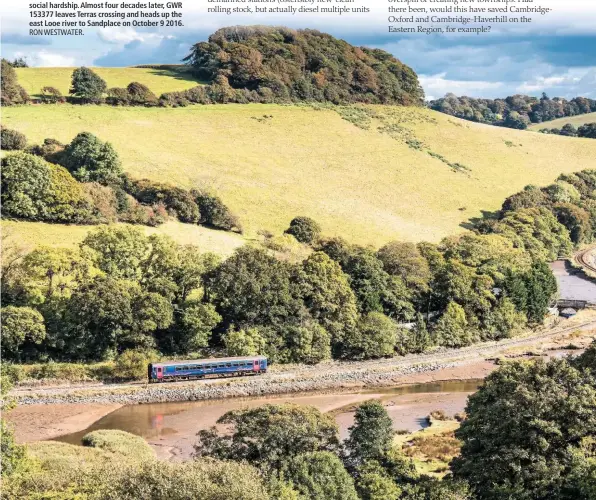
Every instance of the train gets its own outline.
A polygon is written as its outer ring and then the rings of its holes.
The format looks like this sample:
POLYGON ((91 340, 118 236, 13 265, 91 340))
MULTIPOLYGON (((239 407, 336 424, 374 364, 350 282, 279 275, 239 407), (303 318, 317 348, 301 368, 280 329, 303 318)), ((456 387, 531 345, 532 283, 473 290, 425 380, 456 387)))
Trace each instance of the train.
POLYGON ((263 356, 241 356, 239 357, 215 358, 193 360, 177 361, 158 363, 150 363, 148 366, 148 381, 151 383, 157 383, 169 381, 198 379, 209 377, 230 377, 244 375, 259 375, 267 372, 267 357, 263 356))

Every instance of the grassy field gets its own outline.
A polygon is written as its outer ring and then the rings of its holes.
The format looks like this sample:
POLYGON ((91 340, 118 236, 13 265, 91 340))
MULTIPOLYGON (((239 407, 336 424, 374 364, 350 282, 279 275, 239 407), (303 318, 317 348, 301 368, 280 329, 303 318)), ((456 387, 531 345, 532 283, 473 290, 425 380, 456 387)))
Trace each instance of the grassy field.
MULTIPOLYGON (((468 122, 425 109, 389 107, 354 108, 339 110, 277 105, 218 105, 181 108, 120 108, 104 106, 45 105, 4 108, 3 124, 25 133, 32 144, 51 136, 67 143, 80 131, 89 131, 112 143, 120 153, 126 170, 134 176, 172 182, 187 188, 198 186, 212 188, 239 216, 250 238, 263 228, 280 235, 295 215, 311 216, 320 222, 326 235, 341 235, 354 242, 378 246, 393 239, 437 241, 447 235, 463 231, 462 222, 499 208, 505 198, 530 183, 544 185, 553 182, 560 173, 596 167, 596 141, 536 134, 468 122)), ((77 234, 69 228, 63 234, 77 234)))
MULTIPOLYGON (((37 222, 11 221, 2 221, 2 231, 7 237, 9 242, 13 242, 25 250, 30 250, 39 245, 59 247, 70 247, 78 245, 94 226, 87 226, 52 224, 37 222)), ((214 230, 199 226, 188 224, 184 224, 174 221, 170 221, 156 228, 144 227, 146 234, 161 234, 170 236, 177 242, 181 244, 194 244, 206 252, 213 252, 223 256, 229 255, 237 248, 245 243, 243 236, 228 232, 214 230)))
MULTIPOLYGON (((125 87, 130 83, 134 81, 142 83, 149 87, 157 96, 165 92, 186 90, 199 84, 189 74, 160 69, 138 68, 103 68, 99 67, 92 69, 107 82, 108 87, 125 87)), ((16 68, 19 83, 31 96, 39 95, 42 87, 51 86, 61 91, 63 95, 68 95, 72 73, 75 68, 69 67, 52 68, 48 67, 38 67, 34 68, 16 68)))
POLYGON ((587 114, 570 117, 561 118, 559 119, 532 125, 527 129, 534 131, 538 131, 544 128, 560 128, 569 123, 577 127, 589 123, 596 123, 596 112, 587 114))

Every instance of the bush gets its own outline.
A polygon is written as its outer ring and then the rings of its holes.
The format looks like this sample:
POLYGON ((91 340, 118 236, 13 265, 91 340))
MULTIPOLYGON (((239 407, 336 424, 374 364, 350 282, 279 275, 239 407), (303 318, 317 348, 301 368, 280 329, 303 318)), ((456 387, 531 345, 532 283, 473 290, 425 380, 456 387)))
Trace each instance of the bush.
POLYGON ((146 179, 140 180, 134 180, 126 178, 124 186, 127 191, 136 199, 143 204, 152 205, 163 204, 163 206, 182 222, 189 223, 198 223, 201 217, 198 205, 195 202, 192 195, 187 191, 181 188, 166 184, 158 183, 146 179))
POLYGON ((242 227, 238 218, 228 208, 219 197, 206 191, 192 190, 191 194, 194 198, 199 208, 201 214, 200 223, 215 228, 242 233, 242 227))
POLYGON ((45 138, 42 145, 35 145, 28 148, 27 152, 36 156, 40 156, 51 163, 59 163, 59 157, 60 153, 65 149, 65 145, 58 141, 54 139, 50 138, 45 138))
POLYGON ((292 220, 289 227, 285 232, 294 236, 300 243, 310 244, 316 241, 320 235, 321 231, 321 228, 318 223, 309 217, 299 216, 292 220))
POLYGON ((107 85, 105 81, 91 69, 85 67, 81 67, 74 70, 72 74, 71 85, 69 93, 77 98, 81 99, 83 102, 96 103, 100 102, 107 89, 107 85))
POLYGON ((1 59, 0 80, 0 97, 2 106, 7 106, 27 103, 29 101, 29 97, 26 91, 18 83, 16 72, 9 62, 5 59, 1 59))
POLYGON ((98 430, 87 434, 81 439, 84 446, 100 449, 112 453, 116 453, 125 456, 130 456, 139 461, 155 459, 155 453, 151 447, 144 438, 121 430, 98 430))
POLYGON ((106 103, 113 105, 129 105, 129 96, 128 92, 126 88, 110 88, 107 92, 108 96, 106 99, 106 103))
POLYGON ((116 222, 118 219, 118 203, 115 192, 111 187, 103 186, 101 184, 93 182, 94 183, 85 183, 81 185, 93 209, 92 217, 95 222, 104 223, 116 222))
POLYGON ((48 163, 41 158, 25 153, 15 153, 2 159, 1 185, 2 189, 2 203, 5 215, 31 220, 74 223, 87 221, 91 213, 91 208, 80 184, 62 167, 48 163))
POLYGON ((50 104, 61 103, 65 102, 65 98, 59 90, 54 87, 48 86, 44 86, 41 90, 41 99, 43 103, 50 104))
POLYGON ((9 129, 2 126, 0 129, 0 145, 2 150, 21 150, 25 148, 27 142, 26 137, 24 134, 15 130, 9 129))
POLYGON ((144 350, 128 349, 123 352, 116 358, 115 365, 115 373, 118 378, 139 380, 139 379, 147 379, 147 372, 148 364, 159 360, 159 355, 157 352, 149 350, 144 350))
POLYGON ((129 103, 132 105, 153 105, 157 104, 157 98, 153 92, 149 88, 143 84, 138 82, 132 82, 127 86, 126 91, 127 89, 129 103))

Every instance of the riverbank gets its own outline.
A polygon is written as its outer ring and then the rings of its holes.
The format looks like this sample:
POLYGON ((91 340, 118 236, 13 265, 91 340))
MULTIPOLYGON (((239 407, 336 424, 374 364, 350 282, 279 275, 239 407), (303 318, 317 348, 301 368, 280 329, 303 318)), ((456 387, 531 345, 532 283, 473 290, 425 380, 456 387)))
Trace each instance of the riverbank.
POLYGON ((432 353, 358 362, 328 362, 313 366, 303 365, 273 367, 267 374, 258 376, 158 384, 119 384, 99 386, 91 388, 67 387, 24 389, 20 388, 12 393, 19 405, 88 404, 132 404, 223 399, 234 397, 249 397, 359 388, 393 386, 403 383, 410 383, 422 374, 439 377, 444 380, 449 377, 434 375, 447 370, 460 368, 461 378, 476 378, 470 374, 470 366, 488 359, 533 349, 539 346, 543 348, 560 347, 573 336, 575 344, 581 337, 587 344, 592 340, 596 326, 596 312, 586 310, 573 319, 564 322, 559 326, 511 339, 482 343, 459 349, 444 349, 432 353))

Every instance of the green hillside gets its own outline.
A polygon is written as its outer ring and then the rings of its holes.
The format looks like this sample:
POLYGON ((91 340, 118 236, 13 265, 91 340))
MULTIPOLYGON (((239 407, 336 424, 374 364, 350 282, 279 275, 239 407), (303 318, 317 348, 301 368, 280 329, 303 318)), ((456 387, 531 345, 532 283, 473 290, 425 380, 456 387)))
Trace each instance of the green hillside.
MULTIPOLYGON (((134 81, 145 84, 158 96, 165 92, 180 91, 195 87, 198 83, 191 75, 163 69, 141 68, 126 67, 122 68, 99 68, 92 68, 98 75, 104 79, 109 87, 125 87, 130 83, 134 81)), ((44 86, 51 86, 57 88, 64 95, 68 95, 72 73, 75 68, 63 67, 56 68, 46 67, 37 67, 35 68, 16 68, 18 81, 31 96, 38 95, 44 86)))
POLYGON ((527 128, 529 129, 527 130, 538 131, 544 128, 560 128, 567 124, 571 124, 577 127, 589 123, 596 123, 596 112, 587 114, 570 117, 566 117, 538 124, 534 124, 527 128))
POLYGON ((423 108, 380 107, 323 108, 253 104, 196 106, 181 108, 135 108, 61 105, 27 106, 4 109, 3 124, 26 133, 30 143, 37 143, 49 136, 68 143, 80 131, 89 131, 113 143, 122 158, 125 169, 135 176, 172 182, 188 188, 195 186, 211 187, 240 218, 250 238, 260 229, 281 233, 295 215, 311 216, 321 223, 325 235, 342 235, 352 241, 380 245, 392 239, 439 241, 442 237, 462 231, 461 224, 485 211, 499 208, 504 198, 531 183, 547 185, 561 173, 596 167, 596 141, 536 134, 467 122, 423 108))

